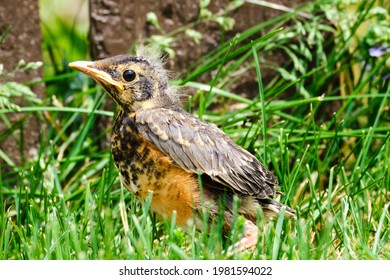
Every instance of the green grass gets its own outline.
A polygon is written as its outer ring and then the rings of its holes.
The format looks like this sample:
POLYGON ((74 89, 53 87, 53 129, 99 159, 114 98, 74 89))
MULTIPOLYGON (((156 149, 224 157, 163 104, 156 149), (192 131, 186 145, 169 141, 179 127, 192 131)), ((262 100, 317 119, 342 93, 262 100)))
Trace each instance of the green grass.
MULTIPOLYGON (((339 26, 328 23, 337 15, 347 17, 349 9, 337 11, 331 1, 317 1, 299 10, 307 16, 290 13, 252 27, 205 56, 191 68, 184 70, 178 83, 198 90, 184 106, 191 112, 218 125, 239 144, 257 156, 279 179, 283 195, 279 199, 297 210, 297 221, 284 219, 283 215, 272 221, 265 221, 259 213, 258 222, 261 231, 256 249, 230 254, 226 250, 242 236, 242 219, 238 216, 230 233, 224 237, 221 233, 221 221, 217 219, 207 230, 182 229, 167 221, 157 221, 148 212, 150 200, 141 206, 121 185, 109 150, 100 147, 100 142, 110 131, 98 131, 99 116, 113 116, 102 108, 106 95, 84 76, 71 72, 65 67, 66 59, 52 57, 50 61, 44 61, 47 69, 57 64, 56 71, 46 69, 47 98, 41 106, 21 107, 21 111, 27 114, 36 114, 47 127, 46 133, 42 133, 40 148, 36 157, 22 166, 11 166, 8 172, 0 174, 0 259, 390 259, 389 197, 390 193, 390 102, 388 53, 378 57, 369 56, 372 41, 385 45, 389 42, 367 30, 360 35, 367 22, 374 25, 388 19, 389 15, 375 14, 374 1, 361 1, 354 12, 355 20, 344 26, 342 19, 338 19, 339 26), (250 100, 228 89, 240 79, 241 73, 254 68, 258 84, 258 95, 250 100), (215 69, 219 72, 209 84, 198 83, 195 78, 215 69), (276 49, 284 54, 286 64, 276 65, 267 59, 276 49), (265 81, 261 74, 266 70, 275 72, 273 79, 265 81), (322 10, 335 12, 324 16, 322 10), (286 22, 295 22, 288 27, 286 22)), ((5 121, 11 109, 0 109, 0 115, 5 121)), ((378 1, 379 7, 385 3, 378 1)))

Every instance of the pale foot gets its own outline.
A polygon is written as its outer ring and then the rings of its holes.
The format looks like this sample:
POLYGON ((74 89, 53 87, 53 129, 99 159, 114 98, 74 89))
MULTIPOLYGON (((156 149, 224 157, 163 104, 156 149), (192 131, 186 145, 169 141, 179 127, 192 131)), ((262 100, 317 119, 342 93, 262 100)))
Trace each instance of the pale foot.
POLYGON ((255 224, 248 220, 246 220, 244 224, 244 235, 242 239, 233 245, 228 248, 228 254, 231 254, 255 247, 257 243, 259 234, 259 230, 255 224))

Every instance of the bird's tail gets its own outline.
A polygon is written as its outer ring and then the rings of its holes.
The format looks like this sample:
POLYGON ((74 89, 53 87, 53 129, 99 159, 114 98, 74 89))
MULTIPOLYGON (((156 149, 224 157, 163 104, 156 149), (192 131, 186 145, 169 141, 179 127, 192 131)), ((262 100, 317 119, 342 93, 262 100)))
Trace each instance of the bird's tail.
POLYGON ((259 204, 261 205, 263 212, 266 218, 274 218, 278 216, 282 210, 282 209, 286 210, 284 215, 291 218, 296 219, 296 214, 295 210, 272 199, 265 199, 263 200, 259 200, 259 204))

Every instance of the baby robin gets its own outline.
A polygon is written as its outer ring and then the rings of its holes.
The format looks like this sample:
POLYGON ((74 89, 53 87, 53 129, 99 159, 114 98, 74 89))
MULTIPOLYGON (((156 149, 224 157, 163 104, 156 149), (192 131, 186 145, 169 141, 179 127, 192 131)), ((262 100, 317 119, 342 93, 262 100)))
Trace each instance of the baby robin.
POLYGON ((243 239, 236 245, 241 248, 248 248, 256 245, 258 237, 258 229, 255 224, 257 212, 260 207, 266 217, 276 216, 284 206, 286 215, 296 217, 293 210, 273 200, 278 180, 251 154, 236 144, 221 130, 216 126, 200 119, 182 109, 178 97, 178 88, 169 84, 169 78, 159 55, 153 55, 145 48, 141 48, 136 56, 122 55, 92 62, 88 61, 71 62, 69 66, 91 77, 106 90, 119 106, 111 137, 111 145, 114 161, 120 172, 121 181, 126 188, 142 201, 147 198, 149 191, 153 192, 150 210, 158 216, 171 218, 173 211, 176 211, 176 223, 180 226, 187 226, 194 223, 200 229, 202 225, 202 213, 208 212, 210 219, 218 217, 222 204, 223 210, 224 231, 229 230, 233 219, 233 196, 239 197, 239 214, 245 217, 243 239))

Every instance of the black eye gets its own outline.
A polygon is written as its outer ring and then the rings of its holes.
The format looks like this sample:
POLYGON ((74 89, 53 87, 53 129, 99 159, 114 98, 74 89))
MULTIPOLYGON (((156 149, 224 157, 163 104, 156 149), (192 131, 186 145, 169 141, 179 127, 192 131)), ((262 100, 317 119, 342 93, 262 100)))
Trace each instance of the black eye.
POLYGON ((132 70, 127 70, 123 72, 123 79, 128 82, 129 82, 133 81, 136 77, 136 73, 132 70))

